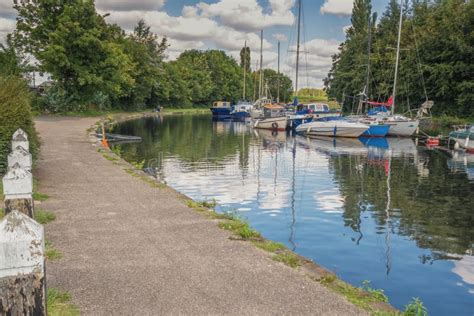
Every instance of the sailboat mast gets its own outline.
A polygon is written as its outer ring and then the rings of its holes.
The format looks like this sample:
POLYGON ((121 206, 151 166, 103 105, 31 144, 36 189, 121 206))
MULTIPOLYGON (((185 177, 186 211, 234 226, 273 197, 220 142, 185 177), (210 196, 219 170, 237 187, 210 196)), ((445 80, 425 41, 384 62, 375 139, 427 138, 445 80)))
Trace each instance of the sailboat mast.
POLYGON ((278 69, 277 92, 277 103, 281 102, 280 101, 280 41, 278 41, 278 69))
POLYGON ((368 40, 367 59, 367 66, 366 85, 366 92, 365 90, 366 96, 366 101, 370 100, 369 99, 370 76, 370 67, 371 47, 371 29, 372 31, 371 22, 371 17, 369 14, 368 23, 368 40))
POLYGON ((244 57, 243 68, 244 66, 243 74, 244 78, 243 79, 243 100, 247 99, 246 98, 246 77, 247 59, 247 49, 246 42, 245 40, 244 47, 244 57))
POLYGON ((259 98, 262 98, 263 90, 263 74, 262 70, 263 60, 263 28, 261 31, 261 38, 260 57, 260 69, 259 73, 260 77, 259 84, 259 98))
POLYGON ((298 22, 297 29, 297 42, 296 61, 296 71, 295 90, 295 95, 298 96, 298 82, 299 68, 299 64, 300 44, 300 32, 301 18, 301 14, 302 0, 299 0, 298 3, 298 19, 297 24, 298 22))
POLYGON ((396 97, 397 80, 398 74, 398 70, 400 54, 401 30, 402 32, 403 11, 403 0, 401 0, 400 3, 400 16, 398 34, 397 46, 396 59, 395 70, 394 79, 394 83, 392 96, 393 100, 391 111, 393 115, 395 113, 396 97))

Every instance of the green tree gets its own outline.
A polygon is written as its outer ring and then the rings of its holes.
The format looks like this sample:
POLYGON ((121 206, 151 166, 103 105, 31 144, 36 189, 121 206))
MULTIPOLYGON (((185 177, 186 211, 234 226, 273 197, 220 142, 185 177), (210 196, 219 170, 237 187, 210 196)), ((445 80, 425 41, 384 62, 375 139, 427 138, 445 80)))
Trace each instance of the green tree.
POLYGON ((44 0, 21 3, 15 6, 18 12, 16 35, 16 42, 24 51, 32 53, 39 61, 41 70, 50 74, 56 83, 55 93, 62 99, 58 104, 63 104, 64 108, 59 110, 76 109, 95 103, 100 107, 130 93, 135 83, 131 75, 134 66, 129 57, 123 50, 120 44, 109 37, 108 27, 103 17, 97 14, 93 0, 72 0, 60 1, 44 0))
POLYGON ((0 75, 7 76, 19 76, 24 73, 27 69, 27 64, 25 59, 21 57, 15 48, 12 42, 12 38, 9 33, 5 44, 0 44, 0 75))
POLYGON ((264 77, 269 89, 272 98, 276 100, 278 93, 278 86, 279 88, 280 102, 287 102, 291 101, 292 96, 293 92, 293 87, 292 80, 288 76, 281 73, 279 74, 272 69, 264 69, 264 77))

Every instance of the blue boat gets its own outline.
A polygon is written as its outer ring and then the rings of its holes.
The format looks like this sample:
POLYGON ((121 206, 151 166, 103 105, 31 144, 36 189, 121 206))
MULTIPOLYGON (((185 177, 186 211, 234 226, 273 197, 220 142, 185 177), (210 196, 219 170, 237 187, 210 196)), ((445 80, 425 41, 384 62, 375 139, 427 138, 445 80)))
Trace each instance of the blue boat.
POLYGON ((389 125, 383 124, 373 123, 369 125, 369 129, 362 134, 362 137, 384 137, 389 133, 390 127, 389 125))
POLYGON ((230 115, 233 121, 244 121, 248 118, 250 118, 250 113, 253 106, 253 104, 247 101, 241 101, 234 107, 233 111, 231 111, 230 115))
POLYGON ((365 117, 353 117, 331 116, 329 117, 323 117, 316 120, 319 121, 325 121, 342 120, 346 120, 352 122, 357 122, 365 124, 369 127, 361 136, 366 138, 371 137, 386 137, 388 134, 391 126, 387 124, 383 124, 378 121, 364 118, 365 117))
POLYGON ((212 113, 213 119, 222 120, 226 119, 230 119, 231 117, 230 112, 231 114, 232 108, 231 103, 226 101, 215 101, 210 109, 212 113))

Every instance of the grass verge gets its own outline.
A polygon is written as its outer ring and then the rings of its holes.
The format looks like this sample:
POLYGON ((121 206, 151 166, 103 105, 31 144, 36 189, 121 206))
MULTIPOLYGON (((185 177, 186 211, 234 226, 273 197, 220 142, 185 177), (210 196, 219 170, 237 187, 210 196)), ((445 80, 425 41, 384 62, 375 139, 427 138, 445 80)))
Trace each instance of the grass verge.
POLYGON ((66 292, 62 292, 55 288, 48 288, 47 295, 47 307, 49 316, 70 316, 81 315, 77 307, 70 303, 71 299, 71 295, 66 292))
POLYGON ((62 258, 62 253, 53 246, 52 242, 48 239, 46 239, 45 242, 45 254, 47 259, 50 260, 57 260, 62 258))
POLYGON ((36 211, 35 209, 35 220, 39 223, 43 225, 47 224, 55 220, 56 219, 56 215, 54 213, 46 211, 41 209, 37 209, 36 211))

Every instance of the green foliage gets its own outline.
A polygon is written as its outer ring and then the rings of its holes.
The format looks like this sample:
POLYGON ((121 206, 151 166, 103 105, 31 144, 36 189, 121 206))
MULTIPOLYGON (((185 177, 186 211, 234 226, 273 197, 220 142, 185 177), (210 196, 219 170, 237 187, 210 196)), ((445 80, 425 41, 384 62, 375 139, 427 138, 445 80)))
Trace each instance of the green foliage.
POLYGON ((265 241, 257 241, 253 242, 255 246, 268 252, 276 253, 275 252, 286 250, 285 249, 287 248, 281 243, 275 242, 267 240, 263 240, 265 241))
POLYGON ((34 192, 33 195, 33 199, 36 201, 41 201, 39 202, 46 201, 50 197, 46 194, 39 192, 34 192))
POLYGON ((18 128, 22 128, 28 135, 30 143, 30 151, 35 157, 38 146, 38 142, 31 113, 30 104, 31 101, 29 92, 27 87, 25 81, 16 77, 4 77, 0 76, 0 174, 5 172, 7 165, 7 156, 11 150, 11 139, 13 134, 18 128))
POLYGON ((428 311, 426 307, 424 306, 422 301, 418 298, 413 298, 413 300, 408 304, 405 307, 404 315, 409 316, 426 316, 428 315, 428 311))
MULTIPOLYGON (((474 84, 472 80, 474 51, 474 26, 472 18, 474 14, 474 2, 461 0, 431 1, 413 1, 413 5, 404 7, 404 17, 401 42, 401 54, 399 70, 399 83, 397 87, 397 108, 401 112, 418 107, 426 99, 425 90, 428 97, 435 102, 434 113, 464 116, 472 116, 474 109, 472 105, 474 98, 474 84)), ((329 97, 342 101, 345 95, 345 109, 350 110, 357 101, 350 97, 356 97, 363 91, 366 84, 368 55, 367 51, 368 39, 368 23, 370 19, 372 39, 370 62, 369 99, 386 101, 392 93, 394 72, 395 56, 400 9, 398 1, 391 0, 378 23, 376 23, 376 16, 371 16, 370 0, 355 0, 352 18, 352 25, 348 31, 345 42, 341 44, 339 51, 333 58, 333 66, 325 80, 325 84, 329 97)))
POLYGON ((363 289, 372 295, 372 297, 378 301, 383 302, 388 302, 388 297, 384 294, 384 290, 380 289, 373 289, 370 285, 370 281, 364 279, 362 289, 363 289))
POLYGON ((293 268, 297 268, 301 265, 300 261, 297 255, 290 251, 284 251, 284 252, 277 254, 272 257, 273 260, 284 263, 284 264, 289 266, 293 268))
POLYGON ((35 220, 39 223, 43 225, 47 224, 55 220, 56 219, 56 215, 54 213, 39 209, 38 209, 36 210, 35 211, 35 220))
POLYGON ((27 67, 24 59, 20 55, 14 47, 11 34, 9 34, 5 44, 0 43, 0 76, 19 76, 25 71, 27 67))
POLYGON ((245 221, 241 219, 235 218, 219 223, 218 226, 223 229, 231 231, 241 238, 245 240, 252 239, 257 239, 261 238, 261 235, 257 231, 250 227, 250 225, 245 221))
POLYGON ((291 79, 287 76, 283 74, 279 74, 275 71, 271 69, 264 69, 264 78, 268 85, 271 97, 274 99, 277 99, 278 91, 279 86, 279 90, 280 102, 287 102, 291 101, 293 92, 293 87, 291 79))
POLYGON ((70 303, 71 299, 71 295, 68 293, 59 291, 58 289, 49 287, 47 291, 47 307, 49 316, 79 316, 80 314, 78 308, 70 303))
POLYGON ((51 241, 48 239, 46 239, 45 242, 45 255, 48 260, 58 260, 62 258, 62 253, 53 246, 51 241))

